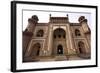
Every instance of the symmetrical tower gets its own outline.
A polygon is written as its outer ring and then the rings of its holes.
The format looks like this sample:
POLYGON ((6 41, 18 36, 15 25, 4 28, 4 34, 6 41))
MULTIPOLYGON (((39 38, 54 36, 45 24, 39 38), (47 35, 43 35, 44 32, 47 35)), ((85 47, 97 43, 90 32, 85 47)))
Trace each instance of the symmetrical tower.
POLYGON ((32 17, 28 19, 28 25, 26 29, 25 30, 24 32, 23 30, 23 58, 25 55, 25 53, 28 47, 28 45, 31 39, 34 34, 33 34, 35 27, 38 22, 38 17, 35 15, 32 16, 32 17))

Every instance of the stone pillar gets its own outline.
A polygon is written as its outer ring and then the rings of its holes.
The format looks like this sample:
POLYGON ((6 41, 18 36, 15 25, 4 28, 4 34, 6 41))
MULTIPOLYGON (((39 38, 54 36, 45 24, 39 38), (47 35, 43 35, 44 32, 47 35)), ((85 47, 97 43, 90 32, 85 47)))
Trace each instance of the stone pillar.
POLYGON ((68 55, 73 54, 77 53, 76 52, 74 47, 73 46, 73 42, 71 32, 70 28, 71 29, 69 24, 67 24, 67 33, 66 31, 67 37, 66 36, 67 40, 68 51, 68 55))
POLYGON ((53 32, 52 25, 49 26, 49 30, 48 41, 48 50, 47 48, 48 52, 48 56, 51 56, 52 54, 52 45, 53 37, 52 39, 53 34, 52 36, 53 32))

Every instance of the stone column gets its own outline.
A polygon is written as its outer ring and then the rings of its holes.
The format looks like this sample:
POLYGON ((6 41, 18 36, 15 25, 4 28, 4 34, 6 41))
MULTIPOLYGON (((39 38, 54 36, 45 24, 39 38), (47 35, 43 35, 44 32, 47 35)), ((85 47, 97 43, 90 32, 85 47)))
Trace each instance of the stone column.
POLYGON ((52 40, 53 42, 52 38, 53 30, 52 29, 52 25, 50 25, 48 29, 49 29, 48 40, 48 49, 47 47, 48 54, 46 55, 51 56, 52 54, 52 40))
POLYGON ((67 38, 67 42, 68 50, 68 54, 74 54, 75 52, 75 48, 73 47, 73 43, 72 39, 71 30, 70 31, 71 27, 70 29, 70 24, 67 24, 67 34, 68 32, 67 36, 68 34, 67 38))

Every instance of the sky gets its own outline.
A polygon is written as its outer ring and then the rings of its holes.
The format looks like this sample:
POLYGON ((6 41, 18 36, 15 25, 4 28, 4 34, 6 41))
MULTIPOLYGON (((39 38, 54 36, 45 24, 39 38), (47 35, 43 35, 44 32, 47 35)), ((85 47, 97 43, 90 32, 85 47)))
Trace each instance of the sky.
POLYGON ((65 11, 67 12, 63 12, 55 11, 57 12, 51 11, 52 12, 48 11, 36 10, 23 10, 23 30, 25 30, 28 24, 28 19, 32 17, 32 15, 37 15, 39 20, 38 23, 48 23, 49 21, 50 13, 51 15, 51 17, 66 17, 68 13, 69 21, 69 22, 76 23, 78 23, 78 18, 81 16, 85 16, 85 17, 88 21, 89 27, 91 27, 90 23, 91 25, 90 20, 91 22, 91 14, 90 13, 76 12, 69 12, 65 11))
POLYGON ((34 5, 27 5, 19 6, 19 9, 22 8, 22 21, 23 29, 24 31, 28 24, 28 19, 32 17, 33 15, 37 15, 39 19, 38 23, 48 23, 49 21, 49 15, 51 14, 52 17, 66 17, 68 13, 69 18, 69 22, 76 23, 78 23, 78 18, 81 16, 85 16, 88 21, 89 26, 91 29, 91 9, 89 8, 76 7, 62 6, 58 6, 44 5, 36 5, 32 4, 34 5))

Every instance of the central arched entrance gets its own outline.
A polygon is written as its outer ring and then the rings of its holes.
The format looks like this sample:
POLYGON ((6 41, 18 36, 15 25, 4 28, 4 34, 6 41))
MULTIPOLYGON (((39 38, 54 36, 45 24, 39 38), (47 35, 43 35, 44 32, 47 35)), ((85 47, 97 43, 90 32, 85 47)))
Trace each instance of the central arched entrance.
POLYGON ((58 29, 54 30, 53 37, 55 39, 65 39, 66 35, 65 30, 61 28, 56 28, 58 29))
POLYGON ((54 30, 53 35, 53 41, 52 45, 53 43, 52 48, 52 55, 64 55, 66 53, 64 52, 66 48, 66 33, 64 29, 62 28, 58 28, 54 30))
POLYGON ((58 56, 59 54, 63 54, 63 46, 62 45, 58 45, 57 48, 57 52, 58 56))

